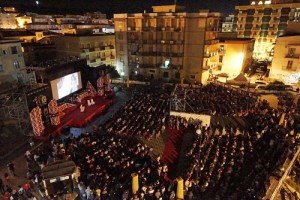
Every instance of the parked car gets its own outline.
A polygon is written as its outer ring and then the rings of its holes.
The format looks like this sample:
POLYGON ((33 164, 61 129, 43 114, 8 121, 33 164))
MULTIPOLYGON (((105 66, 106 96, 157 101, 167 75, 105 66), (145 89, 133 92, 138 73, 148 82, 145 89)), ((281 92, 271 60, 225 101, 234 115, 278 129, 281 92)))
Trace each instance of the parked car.
POLYGON ((266 89, 267 86, 265 85, 257 85, 255 88, 255 90, 262 90, 266 89))

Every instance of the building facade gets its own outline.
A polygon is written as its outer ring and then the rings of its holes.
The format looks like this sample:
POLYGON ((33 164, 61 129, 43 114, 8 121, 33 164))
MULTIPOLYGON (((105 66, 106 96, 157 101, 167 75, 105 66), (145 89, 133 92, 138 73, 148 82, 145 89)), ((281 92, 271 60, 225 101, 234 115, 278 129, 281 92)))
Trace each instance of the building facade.
POLYGON ((232 39, 234 38, 227 38, 221 39, 220 37, 219 48, 219 67, 220 73, 226 73, 232 77, 234 76, 234 77, 240 74, 240 73, 244 73, 246 69, 250 66, 251 66, 254 47, 255 40, 253 39, 239 38, 232 39))
POLYGON ((85 58, 87 60, 87 64, 91 67, 96 67, 102 65, 107 65, 116 66, 116 61, 115 40, 115 36, 110 34, 104 35, 95 35, 90 34, 86 35, 68 35, 51 37, 51 39, 55 45, 58 55, 63 57, 68 56, 76 56, 81 58, 85 58))
POLYGON ((254 58, 259 59, 267 59, 271 62, 273 55, 273 49, 276 42, 277 37, 285 34, 286 29, 289 22, 299 20, 300 14, 300 0, 250 0, 250 5, 240 6, 235 6, 235 16, 234 25, 233 29, 237 32, 237 36, 240 38, 255 38, 254 58))
POLYGON ((0 85, 6 82, 23 83, 25 82, 26 74, 25 66, 21 46, 21 41, 17 40, 0 39, 0 85))
POLYGON ((17 24, 15 16, 11 14, 7 13, 0 13, 0 29, 15 29, 17 28, 17 24))
POLYGON ((300 34, 295 35, 278 37, 277 40, 274 50, 274 55, 270 71, 270 79, 283 81, 287 84, 297 84, 300 77, 300 72, 299 74, 300 68, 300 34))
POLYGON ((184 7, 176 5, 167 5, 165 6, 153 6, 153 13, 117 14, 114 15, 116 42, 117 64, 117 70, 126 77, 131 76, 142 75, 154 79, 178 80, 197 81, 202 81, 202 74, 204 70, 208 71, 215 64, 204 61, 204 55, 205 49, 218 43, 216 37, 216 33, 220 31, 221 23, 221 13, 212 13, 206 10, 198 13, 188 13, 184 12, 184 7))

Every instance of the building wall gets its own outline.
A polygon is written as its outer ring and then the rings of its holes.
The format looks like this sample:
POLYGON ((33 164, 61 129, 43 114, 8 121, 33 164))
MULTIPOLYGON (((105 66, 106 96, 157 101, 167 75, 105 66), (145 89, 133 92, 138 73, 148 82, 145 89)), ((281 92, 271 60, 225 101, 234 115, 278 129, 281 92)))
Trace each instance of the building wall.
POLYGON ((78 35, 73 35, 71 36, 61 36, 53 37, 52 39, 55 45, 59 55, 63 56, 76 56, 82 58, 87 58, 87 63, 90 67, 94 67, 102 65, 109 65, 116 66, 115 39, 115 35, 88 35, 84 36, 78 35))
POLYGON ((25 24, 29 24, 33 22, 32 21, 31 17, 27 16, 19 16, 21 17, 16 17, 18 28, 25 28, 25 24))
POLYGON ((12 40, 0 40, 0 84, 1 84, 7 81, 9 82, 14 81, 12 82, 17 82, 24 83, 26 77, 25 76, 26 74, 24 60, 21 49, 21 43, 20 41, 12 40))
POLYGON ((252 55, 254 44, 254 40, 243 41, 233 40, 235 39, 231 40, 227 40, 221 43, 220 44, 221 49, 219 50, 223 49, 223 53, 220 51, 219 55, 223 55, 223 61, 222 64, 221 72, 227 73, 231 75, 232 76, 236 76, 244 71, 247 66, 248 68, 251 63, 252 59, 252 55))
POLYGON ((7 13, 0 13, 0 28, 5 29, 13 29, 17 28, 17 25, 15 16, 11 14, 7 13))
POLYGON ((258 59, 272 59, 272 54, 270 54, 276 42, 277 37, 283 35, 285 32, 289 21, 295 21, 299 20, 300 7, 300 3, 278 3, 274 4, 249 5, 245 6, 235 6, 235 17, 234 30, 236 30, 239 38, 254 38, 256 39, 254 51, 254 57, 258 59))
POLYGON ((270 72, 270 78, 276 80, 284 81, 285 83, 290 84, 298 83, 298 80, 300 76, 299 72, 300 68, 300 37, 299 35, 297 36, 290 36, 278 37, 277 42, 275 46, 274 52, 274 56, 270 72))
MULTIPOLYGON (((215 39, 215 32, 219 31, 221 14, 217 13, 201 12, 203 13, 183 13, 169 12, 167 13, 146 13, 124 14, 114 14, 116 43, 117 63, 117 70, 127 76, 140 74, 154 79, 179 80, 184 79, 194 81, 201 81, 201 75, 203 71, 203 59, 204 45, 215 39)), ((157 7, 156 11, 162 12, 157 7)))

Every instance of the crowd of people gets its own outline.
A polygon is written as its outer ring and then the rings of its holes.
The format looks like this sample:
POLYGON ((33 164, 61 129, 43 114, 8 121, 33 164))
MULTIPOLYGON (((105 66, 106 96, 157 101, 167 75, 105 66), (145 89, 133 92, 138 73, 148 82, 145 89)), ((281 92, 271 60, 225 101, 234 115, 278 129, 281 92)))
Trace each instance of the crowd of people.
POLYGON ((169 114, 169 99, 171 88, 167 87, 163 89, 159 87, 153 87, 149 86, 147 87, 142 87, 136 88, 131 91, 130 99, 129 100, 124 107, 119 110, 103 127, 106 132, 110 134, 122 134, 134 136, 141 136, 150 139, 153 137, 157 137, 163 131, 164 131, 166 119, 169 114))
POLYGON ((220 85, 212 84, 213 83, 193 89, 186 90, 186 101, 189 106, 186 106, 186 111, 192 113, 206 113, 212 115, 242 115, 246 111, 254 107, 255 105, 256 99, 251 93, 240 90, 235 90, 224 87, 220 85))
MULTIPOLYGON (((81 176, 74 182, 73 189, 77 190, 82 199, 92 200, 97 199, 128 199, 141 200, 176 199, 176 193, 177 187, 176 180, 170 180, 168 174, 168 166, 158 157, 153 159, 152 149, 139 141, 136 137, 143 137, 149 139, 157 137, 169 128, 182 129, 194 132, 193 138, 185 153, 185 172, 177 175, 183 175, 185 191, 188 199, 261 199, 269 187, 269 176, 278 176, 279 170, 286 158, 294 152, 298 142, 293 131, 294 123, 291 117, 293 112, 293 103, 290 99, 283 97, 279 98, 278 109, 272 108, 266 100, 261 100, 246 92, 233 90, 218 85, 208 84, 195 89, 187 89, 187 100, 192 109, 198 113, 208 112, 212 115, 225 116, 237 116, 247 122, 247 127, 234 127, 217 125, 213 126, 203 124, 198 120, 188 119, 181 117, 170 116, 170 100, 172 92, 172 87, 150 86, 132 87, 129 92, 130 97, 127 103, 120 109, 98 129, 90 133, 83 134, 76 138, 70 137, 65 139, 53 138, 50 142, 46 142, 32 152, 28 151, 25 155, 28 168, 27 176, 28 180, 36 185, 42 197, 46 198, 45 190, 40 171, 47 165, 57 160, 73 160, 81 176), (137 193, 132 193, 132 174, 138 174, 139 186, 137 193)), ((22 195, 30 197, 31 188, 27 189, 22 195)), ((19 190, 25 189, 21 185, 19 190)))

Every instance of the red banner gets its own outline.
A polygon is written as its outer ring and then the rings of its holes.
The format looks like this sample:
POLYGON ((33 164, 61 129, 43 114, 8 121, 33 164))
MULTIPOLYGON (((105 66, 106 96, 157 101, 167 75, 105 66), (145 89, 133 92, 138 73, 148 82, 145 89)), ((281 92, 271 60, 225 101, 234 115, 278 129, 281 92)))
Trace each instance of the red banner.
POLYGON ((53 99, 48 103, 48 107, 50 116, 51 125, 55 125, 55 126, 60 124, 59 109, 58 111, 57 101, 53 99))
POLYGON ((44 132, 45 127, 44 126, 43 122, 42 121, 42 112, 41 108, 37 106, 38 107, 33 108, 31 112, 30 113, 30 117, 33 130, 33 134, 37 136, 41 136, 44 132))

